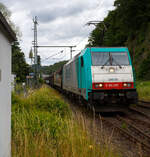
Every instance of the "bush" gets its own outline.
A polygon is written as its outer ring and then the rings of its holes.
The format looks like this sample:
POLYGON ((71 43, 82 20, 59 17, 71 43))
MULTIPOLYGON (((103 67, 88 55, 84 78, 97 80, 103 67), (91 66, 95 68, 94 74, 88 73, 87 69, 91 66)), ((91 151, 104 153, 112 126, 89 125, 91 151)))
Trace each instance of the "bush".
POLYGON ((25 98, 23 96, 19 96, 13 93, 12 96, 12 109, 15 110, 21 110, 25 108, 26 110, 35 109, 41 111, 46 111, 56 113, 59 115, 64 116, 69 115, 69 110, 68 105, 57 96, 54 96, 54 91, 44 86, 43 87, 31 93, 25 98))
POLYGON ((149 102, 150 98, 150 81, 138 81, 137 84, 137 89, 139 97, 139 99, 146 100, 148 100, 149 102))

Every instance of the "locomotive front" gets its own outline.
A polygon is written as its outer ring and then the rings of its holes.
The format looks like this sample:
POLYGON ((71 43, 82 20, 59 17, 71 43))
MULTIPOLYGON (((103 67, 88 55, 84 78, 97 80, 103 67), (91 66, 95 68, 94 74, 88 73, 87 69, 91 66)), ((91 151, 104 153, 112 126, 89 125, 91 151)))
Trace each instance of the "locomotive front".
POLYGON ((128 103, 128 104, 136 102, 138 97, 137 95, 135 81, 133 69, 131 60, 129 52, 127 48, 102 48, 96 49, 96 48, 92 50, 91 51, 91 59, 92 63, 91 67, 92 81, 92 91, 89 95, 90 100, 94 101, 98 101, 99 103, 103 102, 115 102, 115 103, 119 101, 123 103, 128 103))

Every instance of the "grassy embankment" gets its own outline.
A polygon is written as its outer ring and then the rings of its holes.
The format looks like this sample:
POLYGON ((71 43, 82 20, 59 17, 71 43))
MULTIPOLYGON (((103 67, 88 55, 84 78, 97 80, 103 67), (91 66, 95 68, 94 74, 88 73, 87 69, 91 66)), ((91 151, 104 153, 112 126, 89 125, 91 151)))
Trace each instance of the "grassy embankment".
POLYGON ((68 106, 61 98, 57 92, 52 89, 46 87, 42 87, 41 89, 33 91, 28 97, 24 98, 23 96, 19 95, 13 93, 12 98, 12 156, 15 157, 76 157, 115 157, 120 156, 115 153, 111 144, 107 140, 103 140, 102 143, 96 144, 93 139, 93 138, 89 136, 83 119, 81 123, 77 123, 72 117, 71 112, 68 106))
POLYGON ((139 95, 139 99, 144 100, 150 101, 150 81, 137 81, 137 90, 139 95))

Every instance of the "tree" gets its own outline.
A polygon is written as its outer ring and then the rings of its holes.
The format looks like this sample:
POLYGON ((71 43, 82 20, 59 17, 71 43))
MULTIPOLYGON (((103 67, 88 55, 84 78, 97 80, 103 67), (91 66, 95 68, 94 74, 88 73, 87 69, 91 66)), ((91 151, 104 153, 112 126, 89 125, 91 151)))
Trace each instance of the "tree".
MULTIPOLYGON (((24 54, 21 50, 20 45, 19 47, 19 42, 17 41, 18 42, 14 42, 12 46, 12 72, 17 75, 17 80, 18 82, 22 82, 26 80, 26 75, 28 75, 30 68, 28 64, 26 63, 24 54)), ((17 37, 20 37, 20 32, 18 27, 16 27, 10 19, 11 15, 11 13, 4 4, 0 3, 0 10, 6 19, 9 24, 17 35, 17 37)))
POLYGON ((128 47, 131 55, 134 66, 135 66, 137 75, 139 79, 149 78, 150 68, 149 56, 150 48, 150 40, 149 36, 150 32, 150 5, 149 0, 115 0, 114 4, 115 8, 115 9, 109 12, 107 16, 103 21, 107 26, 107 30, 104 32, 101 31, 101 26, 99 23, 96 27, 91 33, 89 37, 89 42, 88 46, 103 46, 107 47, 111 46, 114 47, 123 46, 128 47))
POLYGON ((126 45, 126 41, 130 38, 135 39, 135 38, 141 30, 145 32, 147 27, 150 20, 150 5, 149 0, 142 0, 144 1, 138 0, 116 0, 114 3, 115 8, 114 10, 109 12, 108 16, 105 18, 103 22, 107 24, 107 32, 106 30, 105 34, 102 34, 100 29, 100 24, 94 29, 90 35, 89 40, 89 44, 93 43, 92 44, 92 46, 95 46, 95 44, 98 46, 124 46, 126 45), (105 40, 100 40, 103 39, 105 40))
POLYGON ((69 61, 61 61, 59 62, 58 62, 52 65, 48 66, 41 66, 41 72, 44 74, 49 74, 49 75, 63 67, 63 65, 67 63, 69 61))
POLYGON ((26 80, 26 76, 29 74, 30 68, 28 64, 26 63, 24 53, 22 52, 20 47, 19 46, 19 42, 15 42, 12 46, 12 71, 15 75, 16 73, 17 79, 17 81, 20 82, 24 82, 26 80))

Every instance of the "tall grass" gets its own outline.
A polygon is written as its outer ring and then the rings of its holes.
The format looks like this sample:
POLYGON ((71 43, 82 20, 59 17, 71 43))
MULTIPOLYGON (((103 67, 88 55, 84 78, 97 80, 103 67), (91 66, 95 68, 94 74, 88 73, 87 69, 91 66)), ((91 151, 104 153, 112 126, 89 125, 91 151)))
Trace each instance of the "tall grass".
POLYGON ((114 153, 113 147, 106 142, 102 141, 102 143, 96 143, 93 139, 88 133, 86 128, 86 124, 81 117, 81 123, 77 123, 73 118, 69 109, 68 105, 62 100, 57 92, 47 87, 43 87, 38 90, 32 91, 26 98, 22 95, 16 95, 14 92, 12 95, 12 156, 15 157, 109 157, 118 157, 117 153, 114 153))

